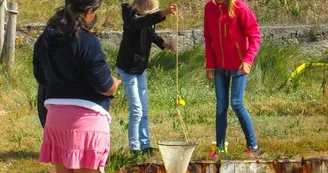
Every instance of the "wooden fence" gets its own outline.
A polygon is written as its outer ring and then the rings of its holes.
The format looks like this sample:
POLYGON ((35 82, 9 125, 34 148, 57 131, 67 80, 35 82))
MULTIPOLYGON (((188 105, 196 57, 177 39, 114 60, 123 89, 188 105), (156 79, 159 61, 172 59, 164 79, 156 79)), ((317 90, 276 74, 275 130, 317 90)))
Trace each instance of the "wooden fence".
POLYGON ((18 7, 17 3, 8 3, 7 5, 7 0, 0 0, 0 62, 5 63, 6 69, 9 72, 13 69, 15 57, 15 53, 16 33, 17 18, 18 10, 17 12, 18 7), (5 16, 8 15, 8 17, 5 16))

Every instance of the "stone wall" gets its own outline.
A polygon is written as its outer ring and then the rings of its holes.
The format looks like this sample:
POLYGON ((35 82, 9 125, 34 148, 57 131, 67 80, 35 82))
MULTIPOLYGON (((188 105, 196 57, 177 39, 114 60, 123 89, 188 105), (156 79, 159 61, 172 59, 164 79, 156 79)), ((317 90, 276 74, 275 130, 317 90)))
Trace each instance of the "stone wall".
MULTIPOLYGON (((280 43, 296 43, 303 44, 322 41, 323 40, 328 40, 328 24, 323 24, 321 25, 305 25, 283 26, 264 26, 260 27, 262 34, 263 40, 279 42, 280 43)), ((202 28, 195 28, 197 29, 182 30, 178 32, 179 46, 182 49, 189 49, 197 45, 201 45, 204 43, 203 32, 202 28)), ((120 42, 122 33, 118 31, 102 31, 99 36, 100 40, 111 48, 118 47, 120 42)), ((157 33, 165 39, 172 40, 176 40, 177 31, 171 30, 157 30, 157 33)), ((41 30, 44 28, 44 24, 32 24, 19 29, 21 34, 29 32, 32 30, 41 30)))
MULTIPOLYGON (((314 42, 318 42, 324 40, 328 40, 328 24, 324 25, 306 25, 284 26, 266 26, 260 27, 262 34, 262 39, 266 41, 274 41, 280 43, 294 43, 305 44, 314 42)), ((181 49, 189 49, 197 45, 201 45, 204 43, 203 32, 202 28, 196 28, 198 29, 183 30, 179 31, 178 34, 179 45, 181 49)), ((118 45, 121 39, 121 32, 106 31, 101 33, 100 37, 103 43, 105 41, 110 47, 114 47, 118 45)), ((176 31, 170 30, 160 30, 156 32, 165 39, 172 40, 176 40, 176 35, 177 35, 176 31)))

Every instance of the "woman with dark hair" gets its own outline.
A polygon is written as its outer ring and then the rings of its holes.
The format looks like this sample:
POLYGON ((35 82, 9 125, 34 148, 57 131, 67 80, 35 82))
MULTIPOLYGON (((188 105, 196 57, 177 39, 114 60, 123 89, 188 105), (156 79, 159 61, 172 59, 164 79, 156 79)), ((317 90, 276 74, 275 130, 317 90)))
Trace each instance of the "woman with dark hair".
POLYGON ((63 8, 59 9, 53 17, 48 21, 47 26, 36 42, 34 48, 33 63, 34 75, 40 86, 46 88, 45 100, 44 104, 47 109, 47 119, 45 125, 43 137, 43 141, 40 152, 40 162, 50 162, 55 165, 57 173, 90 173, 103 172, 109 153, 110 140, 109 131, 109 125, 111 118, 108 112, 112 96, 121 82, 111 75, 111 71, 106 62, 106 57, 96 36, 90 31, 92 27, 90 25, 96 16, 96 10, 101 6, 101 0, 66 0, 63 8))
MULTIPOLYGON (((40 85, 38 86, 37 103, 37 107, 39 119, 42 127, 43 129, 45 126, 47 110, 44 105, 44 103, 46 99, 46 87, 42 85, 40 85)), ((93 30, 93 28, 95 24, 97 21, 97 16, 95 16, 93 20, 88 24, 90 28, 90 31, 96 33, 93 30)))

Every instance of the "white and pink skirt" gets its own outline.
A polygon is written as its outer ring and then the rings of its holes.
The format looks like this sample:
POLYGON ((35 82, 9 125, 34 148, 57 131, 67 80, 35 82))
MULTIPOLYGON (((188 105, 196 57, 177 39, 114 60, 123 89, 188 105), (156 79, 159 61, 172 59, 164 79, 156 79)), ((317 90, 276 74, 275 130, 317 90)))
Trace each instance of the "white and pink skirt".
POLYGON ((69 169, 82 169, 80 168, 98 170, 103 172, 107 158, 108 158, 110 146, 110 131, 109 126, 110 122, 110 118, 109 114, 105 115, 102 113, 94 110, 79 106, 71 105, 64 105, 48 104, 46 106, 48 110, 41 149, 39 158, 41 162, 50 162, 54 164, 62 164, 69 169))

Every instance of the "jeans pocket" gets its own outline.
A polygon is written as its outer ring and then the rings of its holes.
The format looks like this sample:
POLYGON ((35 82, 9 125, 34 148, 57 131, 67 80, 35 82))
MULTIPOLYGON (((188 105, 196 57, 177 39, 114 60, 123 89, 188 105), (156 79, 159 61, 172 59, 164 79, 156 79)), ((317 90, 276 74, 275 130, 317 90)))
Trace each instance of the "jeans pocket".
POLYGON ((240 70, 232 70, 230 71, 231 77, 243 76, 243 75, 240 70))
POLYGON ((125 81, 128 74, 129 73, 127 73, 122 70, 118 68, 116 68, 116 69, 118 76, 122 81, 122 82, 125 81))
POLYGON ((116 70, 118 77, 122 78, 122 70, 117 67, 116 66, 116 70))

